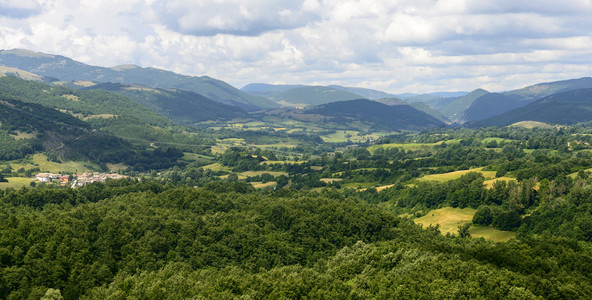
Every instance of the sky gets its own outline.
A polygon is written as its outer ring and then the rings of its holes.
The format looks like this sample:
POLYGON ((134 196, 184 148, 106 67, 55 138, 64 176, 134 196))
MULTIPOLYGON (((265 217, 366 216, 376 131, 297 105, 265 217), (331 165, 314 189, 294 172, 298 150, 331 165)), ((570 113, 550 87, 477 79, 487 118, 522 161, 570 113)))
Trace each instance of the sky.
POLYGON ((393 93, 424 93, 440 91, 470 91, 480 87, 492 91, 509 90, 536 83, 592 76, 592 0, 304 0, 58 0, 0 0, 0 49, 22 48, 45 53, 62 55, 88 64, 109 67, 125 64, 159 68, 187 75, 215 77, 239 88, 250 83, 329 85, 334 84, 375 89, 393 93))

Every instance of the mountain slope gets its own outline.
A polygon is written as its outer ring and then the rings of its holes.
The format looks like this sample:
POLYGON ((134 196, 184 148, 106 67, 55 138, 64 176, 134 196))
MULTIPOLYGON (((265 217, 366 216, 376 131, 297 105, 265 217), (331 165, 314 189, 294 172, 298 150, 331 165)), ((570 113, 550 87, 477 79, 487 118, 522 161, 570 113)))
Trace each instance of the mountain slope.
POLYGON ((168 71, 152 68, 145 68, 129 65, 110 68, 92 66, 84 64, 63 56, 43 54, 25 50, 17 49, 0 51, 0 65, 16 68, 32 73, 65 81, 74 81, 79 80, 101 82, 109 82, 131 84, 138 84, 156 88, 185 90, 197 93, 216 101, 241 107, 248 110, 256 110, 260 108, 275 107, 274 103, 264 98, 245 93, 231 86, 224 82, 207 76, 197 77, 181 75, 168 71))
POLYGON ((488 94, 481 97, 474 101, 472 105, 465 112, 461 119, 461 123, 482 120, 489 118, 494 116, 526 105, 540 98, 557 93, 586 88, 592 88, 592 78, 587 77, 583 78, 544 83, 537 84, 520 89, 501 93, 488 94))
POLYGON ((507 126, 522 121, 534 121, 558 124, 573 124, 592 120, 592 89, 580 89, 572 91, 564 92, 551 95, 531 103, 525 106, 496 116, 488 119, 468 124, 467 125, 471 127, 502 126, 507 126))
POLYGON ((0 77, 0 92, 17 98, 22 101, 39 104, 51 108, 57 109, 77 116, 81 118, 105 118, 114 117, 126 119, 138 123, 157 125, 167 125, 171 123, 167 118, 157 114, 133 100, 104 90, 93 90, 89 91, 75 90, 59 86, 49 85, 34 81, 29 81, 10 76, 0 77))
POLYGON ((177 90, 173 91, 158 89, 153 89, 141 86, 133 85, 125 85, 114 83, 104 83, 85 88, 86 90, 95 89, 101 89, 111 91, 124 96, 135 100, 155 112, 165 116, 180 124, 190 124, 210 120, 225 119, 246 117, 249 115, 243 109, 211 100, 199 94, 191 92, 177 90))
POLYGON ((305 86, 287 90, 276 95, 272 99, 279 103, 286 105, 316 105, 339 101, 344 101, 349 100, 360 99, 360 96, 349 92, 328 87, 320 86, 305 86))
POLYGON ((408 105, 433 117, 445 123, 450 123, 450 120, 440 112, 436 110, 431 106, 427 104, 422 102, 418 102, 408 103, 400 99, 396 98, 382 98, 380 99, 375 99, 374 101, 393 106, 394 105, 408 105))
POLYGON ((469 108, 474 101, 478 98, 489 93, 488 91, 481 89, 477 89, 466 95, 462 97, 456 99, 452 102, 445 106, 441 111, 444 115, 450 118, 454 121, 458 120, 460 116, 465 110, 469 108))
POLYGON ((423 112, 420 111, 408 105, 396 105, 392 106, 377 102, 364 99, 344 101, 334 102, 317 106, 306 110, 302 113, 320 115, 325 117, 324 121, 346 124, 353 121, 357 121, 374 124, 375 127, 392 129, 397 130, 420 130, 443 125, 444 123, 423 112))
POLYGON ((345 87, 337 85, 330 85, 329 87, 349 92, 360 96, 366 99, 370 99, 391 98, 395 96, 393 95, 382 91, 364 88, 352 87, 345 87))

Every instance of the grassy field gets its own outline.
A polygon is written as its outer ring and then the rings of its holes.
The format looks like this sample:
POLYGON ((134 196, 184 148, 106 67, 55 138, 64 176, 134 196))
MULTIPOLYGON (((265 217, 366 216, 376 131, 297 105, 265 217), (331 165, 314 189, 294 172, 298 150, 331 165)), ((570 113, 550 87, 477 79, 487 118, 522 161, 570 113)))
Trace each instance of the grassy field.
POLYGON ((431 151, 436 146, 438 146, 445 142, 447 145, 459 143, 461 139, 450 139, 452 140, 441 141, 434 143, 395 143, 375 145, 371 146, 367 148, 370 153, 374 153, 375 150, 381 148, 385 149, 394 148, 400 148, 406 150, 410 150, 414 151, 421 150, 426 150, 431 151))
POLYGON ((481 142, 485 144, 490 142, 492 141, 496 141, 498 143, 502 142, 506 142, 515 141, 511 139, 507 139, 496 137, 489 137, 487 138, 483 138, 481 142))
POLYGON ((275 177, 277 177, 283 175, 288 176, 288 174, 287 172, 277 171, 247 171, 239 173, 236 174, 240 177, 239 178, 242 176, 246 177, 250 177, 259 176, 265 173, 267 173, 275 177))
POLYGON ((219 163, 214 163, 209 165, 203 166, 203 169, 205 169, 213 171, 224 171, 229 172, 231 171, 229 167, 224 166, 219 163))
POLYGON ((498 178, 492 179, 484 181, 484 184, 487 189, 492 188, 494 183, 498 181, 512 181, 516 182, 518 181, 514 178, 506 177, 500 177, 498 178))
MULTIPOLYGON (((436 224, 440 224, 440 230, 442 234, 451 233, 458 234, 458 226, 472 222, 472 219, 477 209, 467 208, 458 208, 446 207, 440 209, 432 210, 422 217, 414 219, 414 223, 422 224, 424 228, 430 225, 435 226, 436 224)), ((469 232, 473 238, 482 238, 498 242, 506 241, 515 237, 517 235, 513 232, 501 231, 489 226, 484 226, 472 225, 469 230, 469 232)))
POLYGON ((482 174, 486 179, 491 179, 495 178, 496 171, 482 171, 483 168, 474 168, 476 169, 463 170, 446 173, 440 174, 434 174, 423 176, 417 180, 423 181, 427 181, 444 182, 460 178, 462 176, 470 172, 478 172, 482 174))
POLYGON ((272 181, 269 182, 264 183, 260 182, 252 182, 250 183, 253 187, 257 189, 270 187, 271 186, 276 186, 278 182, 272 181))
POLYGON ((546 123, 534 121, 520 121, 522 122, 518 122, 508 126, 513 127, 520 127, 529 129, 536 128, 554 128, 555 126, 546 123))
POLYGON ((438 223, 440 226, 440 230, 443 234, 450 233, 458 233, 458 226, 464 224, 471 222, 476 211, 476 209, 468 208, 458 208, 446 207, 439 209, 433 210, 429 212, 425 215, 421 217, 413 220, 415 223, 422 224, 424 228, 430 225, 434 226, 438 223))
POLYGON ((497 242, 502 242, 507 241, 516 237, 516 232, 498 230, 490 226, 472 225, 469 230, 471 237, 476 238, 481 238, 481 237, 497 242))
POLYGON ((35 154, 29 159, 25 160, 25 162, 9 162, 14 170, 21 168, 30 169, 38 166, 41 171, 45 171, 53 173, 66 172, 88 172, 99 171, 100 169, 96 164, 89 162, 80 162, 72 161, 61 163, 53 162, 47 160, 47 156, 43 154, 35 154))
POLYGON ((33 180, 32 178, 20 177, 7 177, 5 178, 9 181, 7 182, 0 182, 0 189, 13 188, 18 189, 25 186, 29 186, 30 184, 33 180))

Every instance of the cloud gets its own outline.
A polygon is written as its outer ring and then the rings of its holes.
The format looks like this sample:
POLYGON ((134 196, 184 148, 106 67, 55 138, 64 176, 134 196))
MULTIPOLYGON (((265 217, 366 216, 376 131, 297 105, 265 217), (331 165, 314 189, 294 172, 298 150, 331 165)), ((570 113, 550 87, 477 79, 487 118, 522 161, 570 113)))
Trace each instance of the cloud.
POLYGON ((591 0, 538 1, 482 0, 308 0, 289 1, 255 0, 131 0, 127 1, 103 0, 26 1, 0 0, 0 8, 13 7, 13 11, 0 9, 0 44, 4 48, 26 48, 37 51, 68 56, 86 63, 104 66, 132 63, 147 67, 152 66, 190 75, 207 75, 227 81, 237 87, 253 82, 320 84, 336 84, 374 88, 392 92, 427 92, 439 90, 471 90, 482 86, 495 92, 538 82, 589 76, 592 70, 591 0), (17 8, 29 13, 14 13, 17 8))
POLYGON ((317 0, 234 0, 206 1, 175 0, 158 4, 160 16, 165 24, 171 29, 182 33, 201 36, 209 36, 219 34, 226 34, 256 36, 268 31, 289 29, 299 27, 319 18, 321 11, 321 7, 317 0))
POLYGON ((0 16, 19 19, 22 18, 27 18, 33 15, 39 14, 42 10, 42 6, 37 1, 31 0, 0 0, 0 16))

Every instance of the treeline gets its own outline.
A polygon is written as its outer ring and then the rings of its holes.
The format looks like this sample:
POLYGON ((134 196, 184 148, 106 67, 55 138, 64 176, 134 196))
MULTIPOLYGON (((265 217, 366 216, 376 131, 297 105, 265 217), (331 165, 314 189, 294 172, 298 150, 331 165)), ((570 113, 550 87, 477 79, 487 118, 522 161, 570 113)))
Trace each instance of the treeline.
POLYGON ((61 295, 66 299, 98 299, 135 297, 148 299, 217 298, 436 298, 502 298, 507 299, 568 298, 587 298, 592 295, 590 248, 573 239, 549 237, 526 237, 518 241, 500 244, 478 240, 442 236, 434 227, 423 230, 407 219, 400 219, 388 211, 335 191, 316 193, 283 189, 275 192, 256 191, 246 182, 206 184, 203 188, 177 187, 152 181, 118 180, 92 184, 75 190, 46 187, 0 191, 0 297, 8 299, 40 298, 45 294, 61 295))

